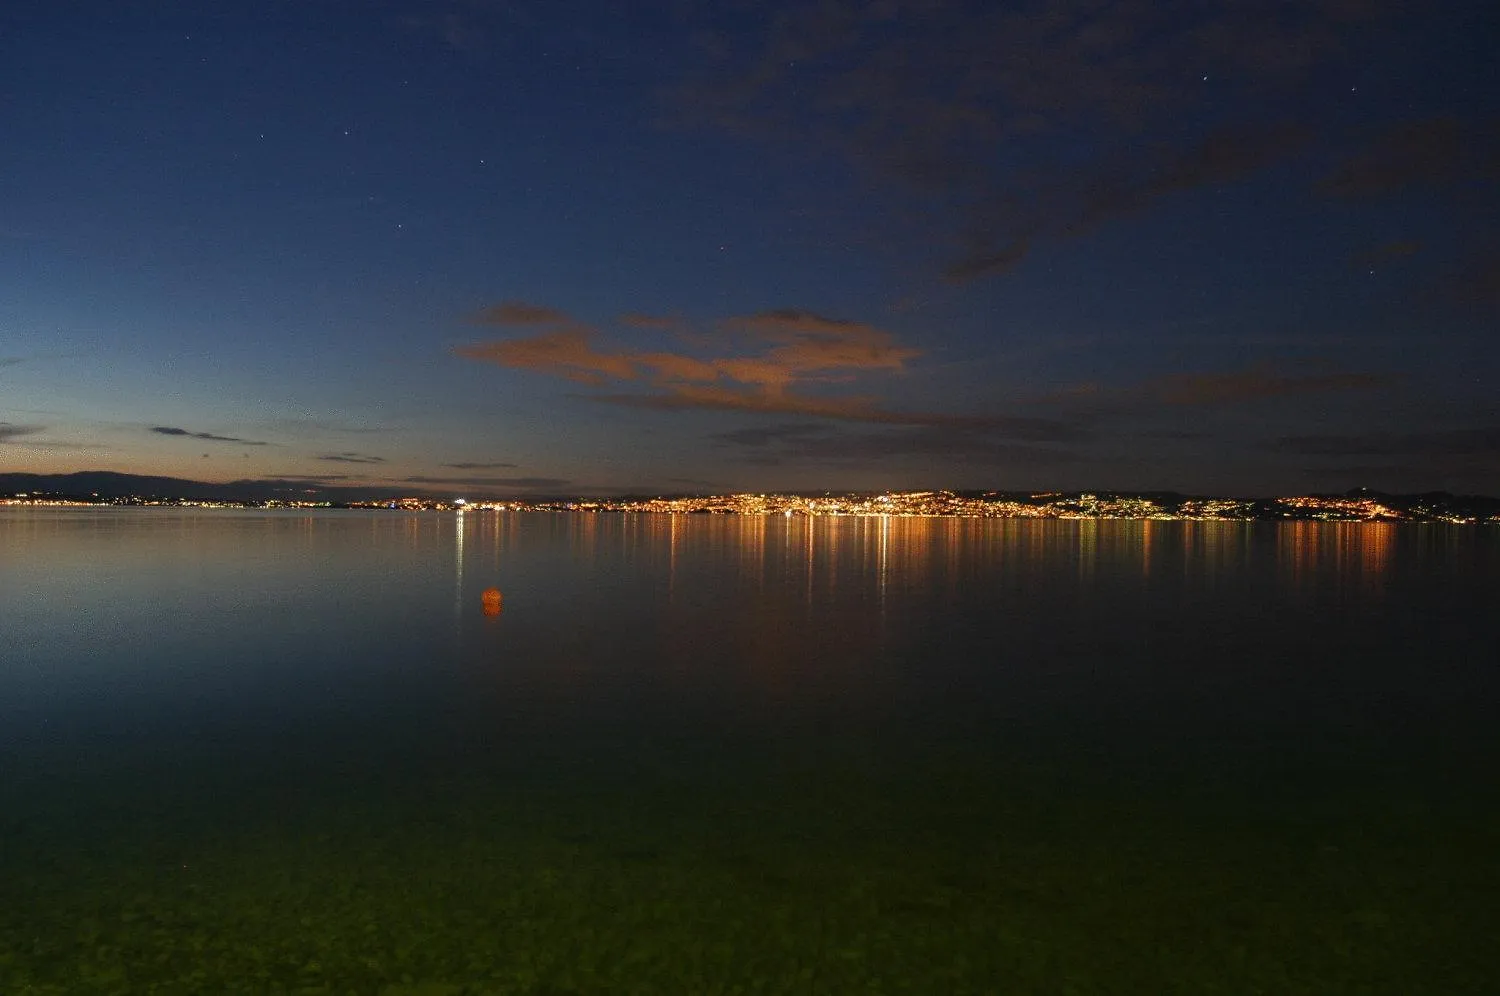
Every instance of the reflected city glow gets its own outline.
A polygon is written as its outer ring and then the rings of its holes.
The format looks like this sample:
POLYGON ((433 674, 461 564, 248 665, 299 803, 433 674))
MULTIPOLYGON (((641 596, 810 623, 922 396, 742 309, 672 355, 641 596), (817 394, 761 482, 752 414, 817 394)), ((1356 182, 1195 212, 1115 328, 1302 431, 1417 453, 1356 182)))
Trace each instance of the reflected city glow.
POLYGON ((1398 527, 1388 523, 1332 523, 1326 524, 1297 522, 1283 525, 1278 533, 1282 564, 1296 581, 1308 583, 1324 580, 1326 575, 1341 578, 1359 577, 1368 583, 1376 581, 1389 567, 1398 527))
MULTIPOLYGON (((1204 634, 1191 659, 1211 662, 1225 632, 1253 642, 1265 627, 1331 610, 1367 618, 1415 605, 1411 577, 1452 576, 1492 554, 1473 530, 1373 522, 1191 522, 879 516, 555 514, 470 509, 461 514, 150 509, 4 509, 0 515, 10 586, 3 591, 8 643, 38 657, 89 644, 152 647, 127 666, 98 671, 127 688, 160 654, 218 667, 231 646, 242 661, 213 678, 227 684, 250 672, 242 660, 319 659, 333 669, 354 661, 420 669, 447 655, 496 710, 507 700, 581 701, 619 684, 618 695, 726 696, 749 710, 892 708, 891 668, 964 667, 986 674, 1041 672, 1069 661, 1110 668, 1188 633, 1204 634), (57 608, 88 601, 76 632, 52 625, 57 608), (160 606, 213 621, 164 631, 160 606), (503 626, 486 617, 484 590, 506 592, 503 626)), ((0 669, 13 697, 47 670, 0 669)))
MULTIPOLYGON (((932 628, 932 605, 971 606, 971 623, 995 634, 975 668, 1044 667, 1058 647, 1100 646, 1101 662, 1154 645, 1152 634, 1164 626, 1176 633, 1227 626, 1226 604, 1254 619, 1272 609, 1263 596, 1317 599, 1347 589, 1372 606, 1391 596, 1382 578, 1395 568, 1399 538, 1427 535, 1388 523, 995 519, 885 515, 868 517, 590 514, 566 516, 508 512, 467 512, 465 565, 493 564, 490 548, 509 536, 506 586, 525 591, 525 608, 506 613, 506 626, 489 630, 506 645, 473 678, 497 695, 515 695, 514 683, 526 681, 526 693, 572 701, 612 678, 613 663, 643 626, 650 628, 654 679, 686 695, 733 694, 767 709, 801 709, 842 700, 871 702, 865 688, 893 653, 942 654, 949 630, 932 628), (573 619, 572 597, 589 591, 589 625, 545 628, 547 619, 573 619)), ((481 613, 476 597, 462 607, 470 621, 481 613)), ((466 592, 484 586, 473 576, 464 580, 466 592)))
POLYGON ((454 538, 455 590, 454 611, 456 616, 461 616, 463 611, 465 527, 466 514, 461 509, 453 516, 455 534, 454 538))

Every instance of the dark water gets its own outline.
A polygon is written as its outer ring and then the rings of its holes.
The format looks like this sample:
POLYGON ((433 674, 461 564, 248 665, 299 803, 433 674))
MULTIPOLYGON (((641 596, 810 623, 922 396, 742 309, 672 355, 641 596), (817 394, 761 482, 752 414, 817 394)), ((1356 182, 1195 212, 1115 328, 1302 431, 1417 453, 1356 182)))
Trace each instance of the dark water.
POLYGON ((1497 788, 1500 538, 1485 529, 1351 524, 1228 524, 275 512, 0 510, 0 992, 663 993, 1480 993, 1500 991, 1500 792, 1497 788), (487 618, 479 594, 493 584, 505 592, 503 613, 487 618))

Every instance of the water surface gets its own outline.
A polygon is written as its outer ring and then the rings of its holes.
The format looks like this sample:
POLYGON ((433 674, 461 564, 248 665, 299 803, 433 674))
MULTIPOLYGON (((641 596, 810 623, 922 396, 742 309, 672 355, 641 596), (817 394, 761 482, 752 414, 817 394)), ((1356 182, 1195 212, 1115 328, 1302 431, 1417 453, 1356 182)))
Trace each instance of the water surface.
POLYGON ((1431 526, 356 512, 240 512, 90 508, 0 512, 0 990, 23 992, 1404 992, 1487 992, 1498 977, 1489 937, 1500 880, 1500 802, 1496 790, 1497 543, 1488 530, 1431 526), (494 585, 506 596, 500 616, 485 616, 479 593, 494 585))

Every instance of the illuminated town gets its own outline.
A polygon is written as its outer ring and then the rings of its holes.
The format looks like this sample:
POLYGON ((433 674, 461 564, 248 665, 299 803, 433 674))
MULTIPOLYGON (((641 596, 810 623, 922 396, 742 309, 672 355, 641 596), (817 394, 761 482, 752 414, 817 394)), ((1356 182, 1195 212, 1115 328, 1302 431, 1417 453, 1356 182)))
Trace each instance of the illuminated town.
POLYGON ((1430 522, 1457 524, 1500 524, 1500 500, 1444 494, 1390 495, 1360 492, 1261 499, 1185 496, 1172 493, 1050 492, 959 492, 942 490, 871 493, 744 493, 702 496, 471 499, 422 495, 362 500, 314 500, 313 496, 247 500, 185 498, 160 495, 71 495, 52 492, 18 492, 0 498, 0 505, 57 506, 155 506, 209 508, 312 509, 336 508, 442 512, 506 511, 563 514, 747 515, 752 516, 917 516, 1014 519, 1078 519, 1240 521, 1324 520, 1329 521, 1430 522))

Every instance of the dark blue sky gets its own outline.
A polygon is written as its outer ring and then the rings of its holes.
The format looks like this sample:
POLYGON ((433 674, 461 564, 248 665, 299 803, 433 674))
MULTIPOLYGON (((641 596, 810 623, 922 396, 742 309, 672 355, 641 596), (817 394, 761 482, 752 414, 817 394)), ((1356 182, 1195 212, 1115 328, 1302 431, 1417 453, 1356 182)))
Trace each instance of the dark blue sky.
POLYGON ((779 4, 434 2, 36 3, 0 8, 0 471, 106 469, 217 480, 286 477, 479 493, 876 487, 1148 488, 1255 493, 1349 489, 1500 491, 1500 19, 1486 3, 1306 2, 835 0, 779 4))

